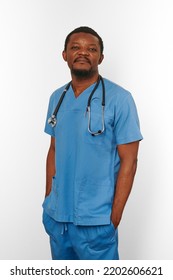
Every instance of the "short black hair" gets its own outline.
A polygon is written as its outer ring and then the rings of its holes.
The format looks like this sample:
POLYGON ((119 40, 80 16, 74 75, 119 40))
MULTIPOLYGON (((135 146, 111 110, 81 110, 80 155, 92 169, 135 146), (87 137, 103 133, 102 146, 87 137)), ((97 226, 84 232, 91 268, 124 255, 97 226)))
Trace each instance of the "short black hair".
POLYGON ((91 34, 96 37, 98 38, 101 52, 102 55, 104 47, 103 45, 103 41, 101 37, 100 37, 98 33, 91 28, 86 26, 82 26, 80 27, 79 27, 70 32, 67 36, 65 40, 64 49, 66 52, 68 41, 69 43, 70 37, 73 34, 82 32, 83 33, 87 33, 91 34))

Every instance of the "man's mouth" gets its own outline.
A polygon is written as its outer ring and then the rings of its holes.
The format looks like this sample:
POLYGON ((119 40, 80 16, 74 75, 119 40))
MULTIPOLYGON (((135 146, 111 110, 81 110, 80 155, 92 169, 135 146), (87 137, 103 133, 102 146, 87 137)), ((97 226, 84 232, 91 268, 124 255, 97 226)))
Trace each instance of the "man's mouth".
POLYGON ((77 62, 82 63, 87 63, 91 64, 89 60, 87 58, 79 57, 80 58, 76 58, 74 61, 75 64, 77 62))

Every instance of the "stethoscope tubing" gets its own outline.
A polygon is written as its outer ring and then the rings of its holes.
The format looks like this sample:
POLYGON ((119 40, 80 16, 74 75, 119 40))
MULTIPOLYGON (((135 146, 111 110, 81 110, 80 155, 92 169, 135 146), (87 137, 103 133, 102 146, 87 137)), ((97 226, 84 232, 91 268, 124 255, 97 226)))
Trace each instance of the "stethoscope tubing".
MULTIPOLYGON (((104 83, 103 78, 99 75, 97 82, 88 99, 86 110, 86 113, 88 113, 88 129, 89 133, 93 136, 95 136, 99 135, 104 132, 105 128, 104 121, 105 100, 105 87, 104 83), (100 83, 101 80, 102 86, 102 104, 101 102, 102 108, 102 129, 97 131, 91 131, 91 126, 90 128, 91 120, 91 100, 100 83)), ((68 90, 71 84, 71 81, 70 81, 65 88, 62 94, 54 111, 52 115, 48 120, 48 123, 54 128, 57 122, 56 117, 57 115, 64 98, 66 93, 68 90)))

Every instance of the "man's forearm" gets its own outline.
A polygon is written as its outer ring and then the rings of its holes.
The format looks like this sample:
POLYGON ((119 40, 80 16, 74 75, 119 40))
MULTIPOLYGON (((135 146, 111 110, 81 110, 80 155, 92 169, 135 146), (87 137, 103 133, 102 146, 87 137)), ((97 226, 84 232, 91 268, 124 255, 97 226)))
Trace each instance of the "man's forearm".
POLYGON ((112 215, 111 217, 115 227, 117 227, 121 219, 122 214, 126 203, 128 198, 131 191, 137 166, 137 161, 135 160, 132 162, 122 162, 119 172, 116 184, 116 188, 113 204, 112 211, 112 215))
POLYGON ((52 183, 52 178, 55 174, 55 152, 54 148, 52 148, 50 147, 48 152, 46 164, 46 191, 45 196, 49 195, 50 191, 51 191, 52 183))

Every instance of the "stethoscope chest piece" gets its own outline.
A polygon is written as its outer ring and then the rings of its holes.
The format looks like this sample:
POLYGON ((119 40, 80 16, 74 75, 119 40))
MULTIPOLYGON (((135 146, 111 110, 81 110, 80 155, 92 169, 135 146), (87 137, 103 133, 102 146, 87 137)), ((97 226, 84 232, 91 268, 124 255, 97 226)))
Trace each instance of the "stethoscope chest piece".
POLYGON ((48 125, 49 123, 52 127, 52 128, 56 126, 57 120, 56 121, 56 116, 53 114, 48 120, 48 125))

